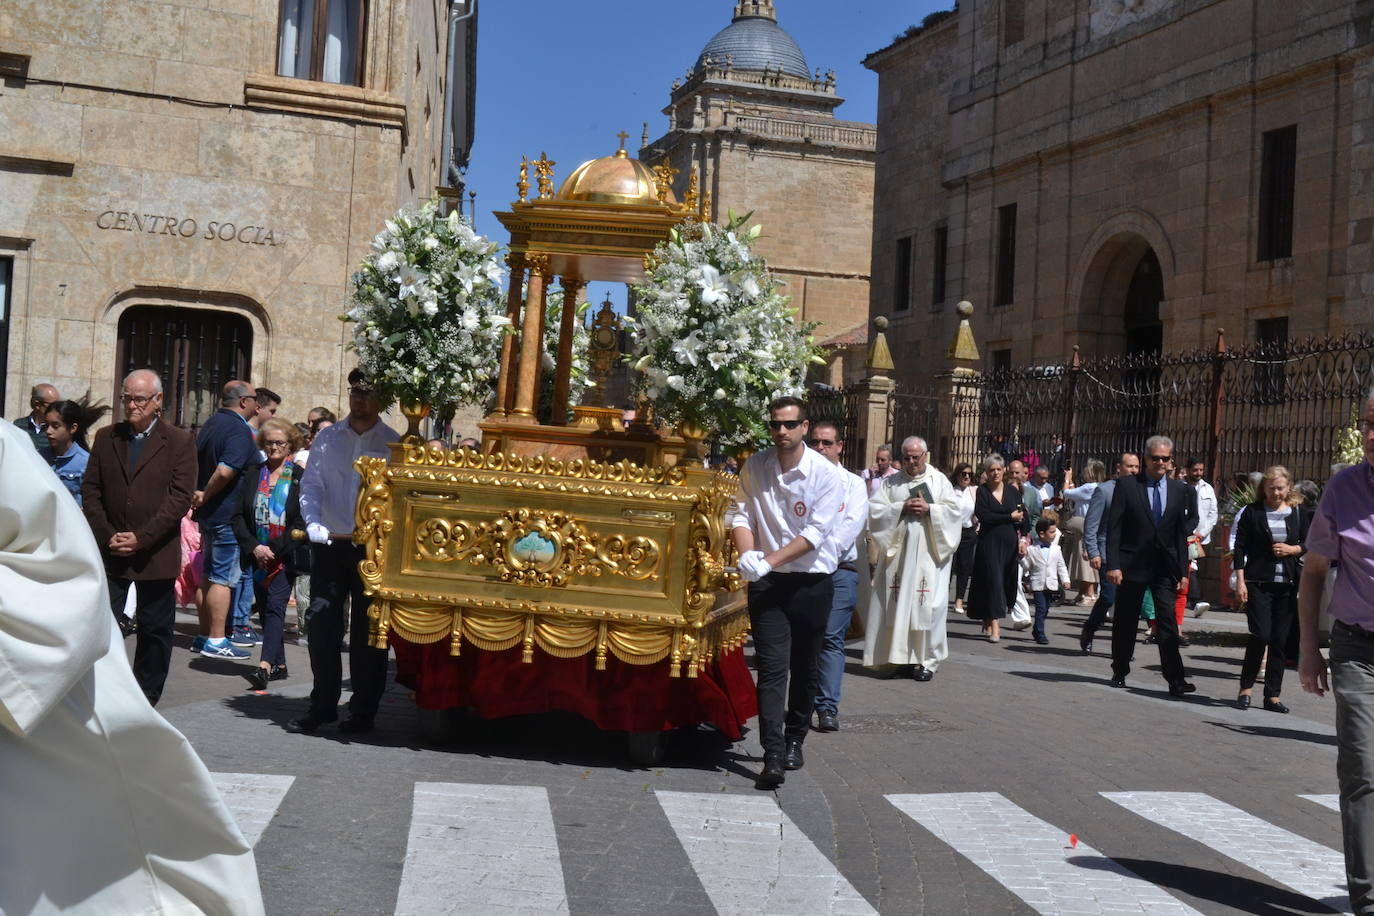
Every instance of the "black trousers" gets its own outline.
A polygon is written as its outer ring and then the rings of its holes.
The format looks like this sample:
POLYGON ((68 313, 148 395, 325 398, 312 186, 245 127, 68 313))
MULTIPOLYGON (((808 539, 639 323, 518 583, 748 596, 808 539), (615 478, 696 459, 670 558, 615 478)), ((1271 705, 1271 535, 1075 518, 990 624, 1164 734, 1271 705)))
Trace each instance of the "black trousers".
POLYGON ((760 738, 765 753, 783 753, 786 739, 804 740, 809 728, 818 681, 818 660, 833 599, 833 583, 829 573, 782 573, 774 572, 748 587, 748 605, 757 665, 757 690, 760 738))
POLYGON ((131 581, 135 588, 135 620, 137 627, 135 652, 132 667, 135 678, 151 705, 156 705, 163 691, 171 660, 176 607, 174 587, 175 579, 133 580, 109 577, 107 581, 112 611, 117 620, 122 620, 131 581))
POLYGON ((369 622, 367 614, 371 599, 364 594, 357 566, 364 555, 363 548, 350 542, 335 542, 327 545, 314 545, 311 579, 311 600, 307 616, 309 654, 314 682, 310 700, 310 712, 321 721, 335 721, 342 688, 342 645, 345 629, 345 608, 351 604, 350 671, 352 694, 348 704, 350 715, 370 720, 374 717, 386 686, 388 651, 371 647, 368 642, 369 622))
POLYGON ((1152 583, 1125 581, 1117 588, 1117 600, 1112 622, 1112 671, 1115 676, 1123 678, 1130 672, 1130 661, 1134 651, 1145 590, 1150 589, 1156 610, 1156 634, 1163 676, 1166 682, 1171 685, 1183 682, 1186 678, 1179 647, 1179 633, 1174 609, 1177 589, 1174 583, 1168 580, 1156 580, 1152 583))
POLYGON ((1266 647, 1270 655, 1265 666, 1264 695, 1266 699, 1280 697, 1288 651, 1289 636, 1294 628, 1297 606, 1297 589, 1294 583, 1259 582, 1250 588, 1246 610, 1249 627, 1249 635, 1240 677, 1240 689, 1253 688, 1266 647))

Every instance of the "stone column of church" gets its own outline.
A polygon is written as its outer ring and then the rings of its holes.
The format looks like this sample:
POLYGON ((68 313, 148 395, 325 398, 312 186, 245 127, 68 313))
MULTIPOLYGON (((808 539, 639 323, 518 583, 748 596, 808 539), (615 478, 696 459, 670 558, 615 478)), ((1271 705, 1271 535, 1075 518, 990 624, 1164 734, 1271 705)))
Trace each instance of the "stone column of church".
POLYGON ((513 417, 533 422, 541 365, 540 349, 546 304, 546 294, 550 271, 548 256, 544 254, 532 254, 525 257, 530 270, 526 305, 524 311, 520 343, 518 376, 515 405, 512 412, 513 417))
POLYGON ((564 276, 562 280, 563 298, 558 349, 556 359, 555 378, 550 425, 566 425, 569 403, 570 387, 577 308, 585 283, 580 277, 564 276))
MULTIPOLYGON (((492 415, 505 417, 514 407, 516 361, 515 338, 514 333, 503 336, 496 395, 492 415)), ((506 315, 512 329, 519 327, 525 270, 524 258, 513 254, 507 257, 510 273, 506 315)))

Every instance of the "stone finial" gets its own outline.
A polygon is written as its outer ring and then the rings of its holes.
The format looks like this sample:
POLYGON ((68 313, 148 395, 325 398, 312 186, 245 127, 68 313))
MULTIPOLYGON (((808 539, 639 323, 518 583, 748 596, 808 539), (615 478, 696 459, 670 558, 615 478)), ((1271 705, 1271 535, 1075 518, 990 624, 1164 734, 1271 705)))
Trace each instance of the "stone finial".
POLYGON ((975 310, 971 302, 964 300, 957 303, 956 310, 961 319, 956 333, 946 354, 946 358, 957 361, 976 363, 981 359, 974 338, 969 319, 975 310))
POLYGON ((870 375, 881 375, 895 368, 893 363, 889 346, 884 333, 889 324, 889 320, 884 316, 879 315, 872 320, 876 332, 873 337, 865 365, 868 369, 873 370, 870 375))

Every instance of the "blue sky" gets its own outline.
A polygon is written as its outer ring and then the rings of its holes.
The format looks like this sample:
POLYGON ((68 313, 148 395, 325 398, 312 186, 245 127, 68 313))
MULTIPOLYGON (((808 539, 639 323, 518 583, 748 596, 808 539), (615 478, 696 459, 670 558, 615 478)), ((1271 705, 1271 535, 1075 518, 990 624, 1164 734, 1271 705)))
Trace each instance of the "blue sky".
MULTIPOLYGON (((467 177, 468 188, 477 192, 477 230, 504 245, 508 240, 491 211, 506 208, 514 198, 519 159, 546 151, 556 162, 556 184, 585 160, 611 154, 617 147, 616 133, 623 130, 631 135, 626 147, 636 154, 644 121, 648 121, 651 141, 666 132, 667 120, 663 113, 673 80, 683 75, 712 36, 731 21, 734 0, 689 0, 631 3, 608 0, 480 0, 476 134, 467 177)), ((779 24, 798 41, 811 68, 836 70, 838 93, 847 101, 835 111, 838 118, 871 122, 876 118, 877 75, 861 66, 862 59, 931 12, 952 7, 952 0, 776 0, 779 24)), ((599 300, 610 290, 616 302, 623 302, 623 287, 595 283, 587 295, 599 300)))

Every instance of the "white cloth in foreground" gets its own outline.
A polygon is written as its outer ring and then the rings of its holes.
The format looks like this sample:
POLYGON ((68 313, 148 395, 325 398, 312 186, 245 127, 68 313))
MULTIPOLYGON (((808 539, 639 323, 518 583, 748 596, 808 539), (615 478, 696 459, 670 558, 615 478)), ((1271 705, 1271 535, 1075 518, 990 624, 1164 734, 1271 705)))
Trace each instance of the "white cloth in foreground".
POLYGON ((948 654, 946 623, 951 563, 961 538, 966 506, 942 472, 928 465, 924 473, 914 478, 902 471, 886 478, 876 494, 869 501, 869 534, 878 548, 873 583, 866 607, 864 665, 869 668, 892 664, 921 665, 933 672, 948 654), (929 490, 930 513, 925 519, 902 515, 903 504, 922 484, 929 490))
POLYGON ((203 765, 184 737, 151 708, 132 674, 110 607, 100 554, 81 511, 19 429, 5 422, 0 430, 0 912, 11 914, 262 914, 264 910, 252 851, 235 825, 203 765))

